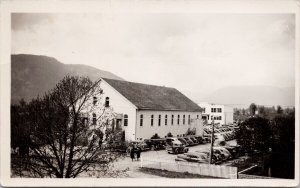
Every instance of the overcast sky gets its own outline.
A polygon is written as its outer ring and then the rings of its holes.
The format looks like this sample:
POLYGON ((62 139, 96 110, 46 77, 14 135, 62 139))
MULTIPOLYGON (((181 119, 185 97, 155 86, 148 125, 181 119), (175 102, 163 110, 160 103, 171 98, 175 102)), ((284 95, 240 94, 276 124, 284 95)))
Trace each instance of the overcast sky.
POLYGON ((264 85, 280 87, 290 87, 294 85, 295 25, 294 15, 288 14, 131 14, 12 14, 12 54, 18 54, 22 53, 51 56, 65 64, 86 64, 104 70, 109 71, 129 81, 174 87, 194 99, 204 97, 217 89, 234 85, 264 85))

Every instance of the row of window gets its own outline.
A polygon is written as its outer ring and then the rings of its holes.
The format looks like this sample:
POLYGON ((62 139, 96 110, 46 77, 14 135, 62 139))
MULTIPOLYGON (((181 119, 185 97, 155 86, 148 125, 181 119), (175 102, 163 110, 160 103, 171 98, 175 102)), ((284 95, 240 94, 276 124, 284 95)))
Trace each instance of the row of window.
POLYGON ((218 112, 222 112, 222 108, 211 108, 211 112, 214 113, 218 112))
MULTIPOLYGON (((105 100, 105 106, 104 104, 105 107, 109 107, 109 97, 106 97, 105 100)), ((97 97, 93 97, 93 105, 96 105, 98 100, 97 97)))
MULTIPOLYGON (((142 113, 140 116, 140 126, 143 126, 144 120, 144 116, 142 113)), ((160 115, 158 115, 158 126, 161 126, 162 120, 162 116, 160 115)), ((168 125, 168 115, 165 115, 164 118, 164 125, 168 125)), ((174 125, 175 116, 173 115, 171 115, 171 125, 174 125)), ((154 124, 154 115, 151 115, 151 123, 150 123, 152 127, 154 124)), ((186 121, 186 115, 183 115, 182 120, 183 125, 185 125, 186 121)), ((191 123, 191 118, 189 114, 188 117, 187 122, 189 126, 191 123)), ((181 124, 180 123, 180 115, 177 115, 177 125, 181 124)), ((199 117, 199 115, 197 115, 197 120, 199 117)))
POLYGON ((222 116, 211 116, 211 119, 218 120, 222 120, 222 116))

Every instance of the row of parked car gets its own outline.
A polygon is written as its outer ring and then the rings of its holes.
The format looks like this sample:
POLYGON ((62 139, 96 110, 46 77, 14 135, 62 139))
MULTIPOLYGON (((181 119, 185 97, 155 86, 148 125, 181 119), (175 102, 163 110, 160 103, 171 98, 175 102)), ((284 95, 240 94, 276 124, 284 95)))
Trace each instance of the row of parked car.
POLYGON ((212 142, 211 141, 210 137, 206 137, 198 136, 192 135, 194 136, 178 137, 171 137, 156 139, 146 139, 142 141, 130 141, 129 146, 126 151, 128 154, 130 150, 130 148, 134 145, 139 148, 143 151, 152 150, 159 150, 166 149, 168 153, 183 153, 188 151, 188 147, 200 144, 204 144, 210 142, 212 142))
MULTIPOLYGON (((224 139, 226 141, 232 140, 236 138, 235 130, 237 130, 233 127, 220 127, 218 128, 214 128, 214 135, 216 139, 224 139)), ((202 130, 204 131, 204 135, 206 136, 210 136, 212 132, 212 128, 210 127, 206 127, 202 130)))
MULTIPOLYGON (((213 147, 213 155, 211 161, 212 164, 219 164, 231 159, 237 158, 242 155, 243 155, 243 149, 238 145, 226 145, 224 146, 217 146, 213 147)), ((179 154, 175 160, 176 161, 185 161, 190 162, 205 163, 209 163, 210 157, 210 148, 204 148, 204 149, 193 151, 195 152, 188 152, 183 154, 179 154)))

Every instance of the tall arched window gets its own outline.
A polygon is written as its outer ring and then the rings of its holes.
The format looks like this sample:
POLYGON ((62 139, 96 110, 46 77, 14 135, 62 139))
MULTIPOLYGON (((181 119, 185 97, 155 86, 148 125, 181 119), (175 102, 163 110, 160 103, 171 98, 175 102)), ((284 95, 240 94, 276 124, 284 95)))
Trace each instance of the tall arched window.
POLYGON ((154 115, 151 115, 151 126, 153 126, 154 122, 154 115))
POLYGON ((172 115, 171 118, 171 125, 175 124, 174 123, 174 115, 172 115))
POLYGON ((185 115, 183 115, 183 125, 185 125, 185 115))
POLYGON ((124 116, 124 126, 128 126, 128 115, 126 113, 124 116))
POLYGON ((188 125, 192 124, 191 123, 191 119, 189 114, 188 116, 188 125))
POLYGON ((167 120, 168 116, 166 114, 165 116, 165 125, 167 125, 167 120))
POLYGON ((161 115, 159 115, 158 122, 158 126, 162 125, 161 124, 161 115))
POLYGON ((109 107, 109 97, 106 97, 105 100, 105 107, 109 107))
POLYGON ((97 119, 96 115, 97 114, 93 113, 93 125, 96 125, 97 119))
POLYGON ((143 114, 141 114, 140 117, 140 126, 143 126, 143 114))
POLYGON ((179 126, 180 122, 180 115, 178 115, 177 123, 179 126))

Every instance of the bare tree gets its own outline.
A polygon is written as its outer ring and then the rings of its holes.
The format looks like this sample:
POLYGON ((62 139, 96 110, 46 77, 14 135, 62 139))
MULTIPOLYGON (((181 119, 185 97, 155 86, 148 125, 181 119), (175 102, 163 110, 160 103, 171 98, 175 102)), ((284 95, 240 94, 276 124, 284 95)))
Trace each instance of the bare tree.
POLYGON ((94 83, 87 78, 66 76, 52 91, 41 98, 39 97, 31 101, 27 106, 25 112, 24 124, 29 127, 29 140, 28 144, 29 150, 29 155, 27 161, 26 169, 34 177, 45 177, 74 178, 85 171, 107 171, 110 166, 109 164, 121 156, 117 153, 112 152, 104 148, 102 143, 104 130, 109 128, 113 123, 115 115, 112 108, 106 103, 104 106, 103 91, 100 86, 100 80, 94 83))

